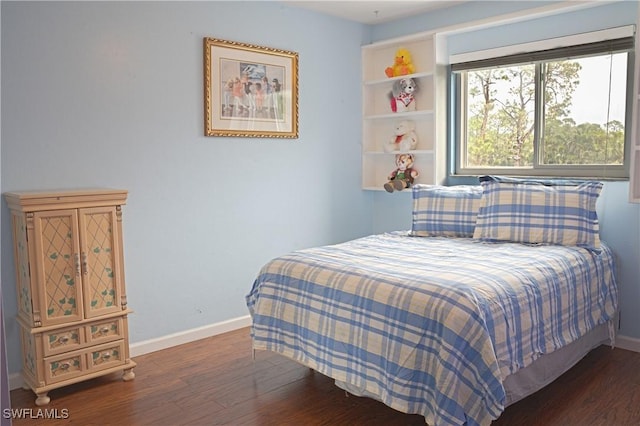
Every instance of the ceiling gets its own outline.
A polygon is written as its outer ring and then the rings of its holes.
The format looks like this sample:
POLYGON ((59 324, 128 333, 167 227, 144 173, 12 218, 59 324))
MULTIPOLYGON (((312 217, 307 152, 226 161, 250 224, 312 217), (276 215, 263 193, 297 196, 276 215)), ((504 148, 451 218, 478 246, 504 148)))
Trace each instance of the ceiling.
POLYGON ((451 0, 447 1, 433 0, 389 1, 374 1, 352 0, 345 1, 303 0, 301 1, 283 1, 283 3, 293 6, 315 11, 366 24, 377 24, 407 17, 416 14, 453 6, 463 2, 463 0, 451 0))

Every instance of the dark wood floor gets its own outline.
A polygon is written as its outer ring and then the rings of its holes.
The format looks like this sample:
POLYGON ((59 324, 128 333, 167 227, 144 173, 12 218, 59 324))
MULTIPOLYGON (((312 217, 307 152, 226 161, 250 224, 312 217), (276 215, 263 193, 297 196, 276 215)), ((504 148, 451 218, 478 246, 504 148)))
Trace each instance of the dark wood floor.
MULTIPOLYGON (((68 410, 68 418, 63 420, 14 420, 14 426, 33 425, 223 425, 424 425, 424 417, 400 413, 374 400, 345 395, 330 379, 281 356, 265 352, 258 352, 254 362, 251 358, 247 328, 137 357, 136 379, 130 382, 121 382, 118 373, 53 391, 48 409, 68 410)), ((640 353, 600 346, 571 370, 543 390, 508 408, 492 426, 534 425, 557 426, 587 425, 628 426, 640 424, 640 353)), ((32 414, 37 414, 33 393, 19 389, 11 392, 13 408, 33 408, 32 414)))

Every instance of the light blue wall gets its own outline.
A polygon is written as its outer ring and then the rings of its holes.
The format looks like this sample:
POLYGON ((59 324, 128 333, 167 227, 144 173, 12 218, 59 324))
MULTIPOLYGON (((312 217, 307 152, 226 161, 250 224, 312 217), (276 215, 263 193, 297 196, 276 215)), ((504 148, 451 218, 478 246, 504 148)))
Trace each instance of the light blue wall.
MULTIPOLYGON (((131 341, 136 342, 247 315, 244 299, 259 268, 272 257, 299 248, 339 242, 372 232, 371 194, 360 190, 360 135, 361 131, 360 48, 369 30, 363 25, 269 2, 2 2, 2 108, 1 191, 87 187, 127 188, 131 193, 124 209, 125 264, 129 305, 135 312, 130 318, 131 341), (296 140, 203 137, 203 37, 215 37, 299 52, 300 100, 300 137, 296 140)), ((2 285, 11 373, 20 370, 10 223, 6 202, 2 199, 2 285)))
MULTIPOLYGON (((606 182, 598 204, 598 210, 601 226, 601 236, 613 249, 617 255, 622 319, 619 334, 633 338, 640 338, 640 204, 628 203, 629 182, 606 182)), ((633 1, 623 1, 575 11, 558 16, 552 16, 491 28, 451 35, 447 40, 447 47, 450 54, 460 53, 597 30, 635 23, 638 4, 633 1)), ((477 22, 486 18, 529 8, 549 5, 555 2, 478 2, 460 4, 454 8, 417 16, 401 21, 377 26, 372 29, 372 41, 450 26, 477 22)), ((408 229, 411 225, 411 216, 408 212, 411 207, 411 194, 397 194, 375 193, 373 208, 373 233, 397 229, 408 229)))
POLYGON ((590 7, 569 12, 531 20, 524 20, 513 23, 471 32, 465 32, 448 37, 447 46, 450 54, 455 54, 529 42, 537 40, 565 36, 635 24, 635 15, 637 8, 637 2, 624 1, 626 2, 614 2, 604 5, 590 7))

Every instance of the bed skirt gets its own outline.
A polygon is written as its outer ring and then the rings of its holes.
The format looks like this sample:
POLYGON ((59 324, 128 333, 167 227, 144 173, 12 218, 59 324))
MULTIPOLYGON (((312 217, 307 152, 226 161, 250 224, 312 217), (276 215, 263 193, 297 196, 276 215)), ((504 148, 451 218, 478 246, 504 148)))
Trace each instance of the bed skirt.
MULTIPOLYGON (((608 344, 614 347, 613 320, 595 328, 579 339, 549 354, 545 354, 528 366, 506 377, 503 383, 506 393, 505 407, 515 403, 543 388, 566 372, 576 364, 592 350, 603 344, 608 344)), ((347 383, 336 380, 335 385, 353 395, 378 399, 376 396, 347 383)))

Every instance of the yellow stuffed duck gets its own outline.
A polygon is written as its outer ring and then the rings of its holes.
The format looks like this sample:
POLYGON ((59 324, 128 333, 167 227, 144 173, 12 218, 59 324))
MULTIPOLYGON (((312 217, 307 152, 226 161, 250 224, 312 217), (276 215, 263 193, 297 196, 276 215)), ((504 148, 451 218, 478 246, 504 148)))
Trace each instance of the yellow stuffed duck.
POLYGON ((411 54, 406 48, 401 48, 397 50, 393 66, 385 68, 385 73, 389 78, 411 74, 415 73, 415 68, 412 62, 411 54))

